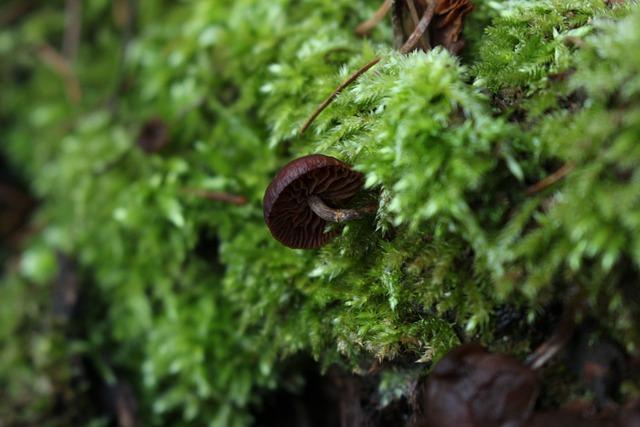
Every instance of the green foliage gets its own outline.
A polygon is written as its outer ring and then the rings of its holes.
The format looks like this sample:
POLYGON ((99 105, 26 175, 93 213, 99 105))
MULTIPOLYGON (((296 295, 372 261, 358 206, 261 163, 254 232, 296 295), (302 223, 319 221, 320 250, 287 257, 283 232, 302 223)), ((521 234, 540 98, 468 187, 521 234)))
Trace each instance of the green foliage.
POLYGON ((584 0, 570 1, 543 0, 534 2, 526 1, 511 1, 499 7, 500 15, 486 31, 479 47, 479 60, 472 66, 476 78, 475 85, 491 92, 495 100, 494 105, 507 117, 514 117, 521 121, 535 119, 548 112, 560 108, 572 108, 571 90, 566 86, 567 76, 572 72, 576 50, 582 43, 582 39, 593 31, 591 21, 594 16, 619 16, 626 13, 627 7, 619 7, 611 11, 601 0, 588 1, 584 0))
POLYGON ((519 1, 511 2, 501 11, 501 15, 490 28, 486 30, 483 43, 480 49, 481 60, 474 69, 480 80, 479 85, 483 85, 493 91, 502 90, 520 91, 526 95, 544 86, 550 73, 558 73, 565 70, 569 64, 572 52, 565 43, 569 37, 581 37, 590 31, 591 27, 586 25, 590 18, 605 9, 602 1, 567 1, 545 0, 537 2, 519 1))
POLYGON ((57 273, 57 263, 55 254, 43 244, 36 244, 23 254, 21 265, 11 264, 9 273, 0 281, 0 301, 4 302, 0 313, 0 397, 3 403, 0 407, 0 420, 8 425, 39 425, 55 427, 68 425, 76 420, 90 421, 92 414, 83 393, 84 383, 74 380, 78 366, 70 361, 77 360, 79 352, 77 347, 66 344, 66 332, 61 320, 53 311, 53 292, 47 285, 57 273), (56 406, 66 404, 73 400, 74 406, 61 413, 55 413, 56 406))
MULTIPOLYGON (((88 2, 83 14, 83 39, 72 69, 82 90, 76 102, 66 81, 35 51, 45 43, 56 46, 63 28, 61 11, 46 5, 0 34, 0 72, 14 83, 0 94, 0 116, 7 126, 1 150, 25 176, 43 203, 35 219, 47 243, 36 240, 22 257, 23 272, 10 274, 0 286, 0 300, 27 302, 0 314, 0 384, 11 393, 0 408, 0 423, 27 395, 35 401, 33 421, 51 411, 52 391, 33 386, 76 353, 97 361, 96 354, 109 353, 109 365, 130 374, 146 424, 239 426, 251 424, 249 409, 266 390, 277 388, 288 356, 310 353, 325 367, 335 363, 365 373, 373 360, 390 361, 407 357, 428 364, 463 339, 479 339, 494 347, 504 345, 494 331, 497 309, 505 304, 522 308, 532 324, 546 303, 564 299, 570 286, 586 295, 593 314, 630 349, 639 345, 640 307, 632 282, 640 265, 637 138, 640 133, 638 59, 627 53, 640 48, 640 13, 629 5, 610 10, 597 0, 480 2, 468 22, 468 50, 460 60, 442 50, 404 55, 391 51, 388 22, 376 29, 369 40, 358 39, 351 30, 378 7, 378 1, 304 0, 213 2, 200 0, 182 4, 140 4, 138 34, 123 45, 124 26, 106 1, 88 2), (271 177, 288 159, 316 151, 345 159, 366 174, 367 189, 357 203, 381 202, 377 217, 350 223, 335 242, 317 251, 290 250, 272 239, 262 220, 261 199, 271 177), (50 256, 58 249, 73 255, 80 264, 86 292, 105 306, 85 318, 89 336, 76 336, 30 364, 21 359, 42 348, 26 346, 24 340, 59 340, 60 329, 39 329, 33 317, 55 264, 50 256), (297 130, 316 105, 348 75, 378 54, 383 61, 344 91, 303 136, 297 130), (148 155, 134 147, 140 126, 153 116, 168 123, 172 141, 162 152, 148 155), (565 164, 573 169, 564 179, 536 195, 527 195, 527 188, 565 164), (241 207, 198 197, 192 189, 242 194, 249 202, 241 207), (12 337, 25 321, 26 337, 12 337)), ((399 398, 427 365, 413 364, 405 369, 383 371, 380 391, 386 402, 399 398)), ((521 354, 529 350, 530 336, 511 338, 510 347, 521 354)))
POLYGON ((584 286, 596 308, 599 301, 608 301, 608 305, 597 309, 600 315, 613 320, 637 346, 637 293, 630 281, 631 271, 640 265, 640 244, 637 239, 638 213, 638 192, 636 170, 640 158, 636 142, 640 131, 639 110, 634 101, 640 92, 638 73, 640 66, 636 58, 629 58, 628 52, 638 47, 640 42, 640 14, 636 13, 616 23, 606 20, 596 21, 597 35, 588 38, 584 47, 576 57, 576 73, 569 86, 574 90, 584 92, 588 100, 584 108, 574 114, 562 112, 549 116, 540 126, 539 135, 550 155, 574 168, 563 182, 558 192, 540 199, 542 206, 531 218, 539 225, 523 235, 522 240, 513 248, 514 262, 524 269, 525 285, 532 290, 551 285, 554 277, 564 276, 565 280, 576 283, 588 282, 589 286, 584 286))

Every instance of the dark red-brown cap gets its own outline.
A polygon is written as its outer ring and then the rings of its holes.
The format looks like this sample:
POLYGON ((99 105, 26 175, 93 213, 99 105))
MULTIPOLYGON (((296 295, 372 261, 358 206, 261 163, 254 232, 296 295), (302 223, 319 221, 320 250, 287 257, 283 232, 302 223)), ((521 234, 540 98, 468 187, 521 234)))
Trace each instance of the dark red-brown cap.
POLYGON ((272 181, 265 193, 263 201, 263 210, 265 221, 275 239, 288 247, 306 249, 321 247, 337 235, 338 231, 324 232, 327 222, 312 211, 308 203, 309 196, 316 195, 328 205, 334 207, 351 198, 363 187, 364 176, 336 158, 319 154, 312 154, 294 160, 284 166, 272 181))
POLYGON ((144 123, 140 130, 137 140, 138 146, 146 153, 153 153, 157 152, 169 143, 169 130, 167 125, 161 118, 151 118, 144 123))

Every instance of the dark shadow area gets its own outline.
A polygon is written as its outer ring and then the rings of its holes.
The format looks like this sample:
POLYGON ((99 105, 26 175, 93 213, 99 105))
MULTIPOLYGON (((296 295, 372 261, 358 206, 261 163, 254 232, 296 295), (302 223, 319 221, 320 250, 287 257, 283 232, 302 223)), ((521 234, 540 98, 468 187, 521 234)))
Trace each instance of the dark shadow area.
POLYGON ((36 206, 36 201, 30 194, 27 187, 16 172, 10 168, 7 161, 0 151, 0 269, 3 269, 8 256, 17 249, 19 243, 28 233, 27 225, 32 213, 36 206))
POLYGON ((285 372, 296 372, 282 381, 283 387, 263 395, 261 405, 255 405, 251 410, 257 427, 358 427, 409 426, 412 411, 407 399, 403 398, 392 402, 382 408, 378 391, 379 375, 375 374, 360 376, 348 373, 342 369, 334 366, 322 375, 318 364, 308 357, 299 356, 285 363, 285 372))

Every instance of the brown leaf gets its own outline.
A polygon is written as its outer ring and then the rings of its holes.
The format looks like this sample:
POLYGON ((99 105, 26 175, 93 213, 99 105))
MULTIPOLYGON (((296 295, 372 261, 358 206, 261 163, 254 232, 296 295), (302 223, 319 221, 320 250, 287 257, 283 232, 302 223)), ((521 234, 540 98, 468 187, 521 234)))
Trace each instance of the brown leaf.
POLYGON ((518 425, 530 415, 538 393, 538 385, 534 372, 516 359, 507 355, 490 353, 480 346, 473 344, 465 344, 451 351, 434 367, 422 391, 420 406, 424 416, 417 425, 421 427, 500 427, 506 425, 518 425))

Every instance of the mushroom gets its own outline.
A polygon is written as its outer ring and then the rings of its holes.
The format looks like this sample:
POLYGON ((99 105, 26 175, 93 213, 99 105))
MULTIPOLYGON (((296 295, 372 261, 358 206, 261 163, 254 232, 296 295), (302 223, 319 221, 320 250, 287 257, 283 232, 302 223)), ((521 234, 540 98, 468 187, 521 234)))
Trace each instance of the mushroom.
POLYGON ((263 210, 265 221, 275 239, 288 247, 304 249, 318 248, 326 244, 338 234, 338 230, 324 232, 328 222, 340 223, 359 218, 376 211, 378 206, 369 206, 359 209, 340 209, 339 206, 350 199, 363 187, 364 177, 362 173, 352 170, 350 166, 335 158, 319 154, 313 154, 293 160, 283 167, 272 181, 266 191, 263 201, 263 210))

